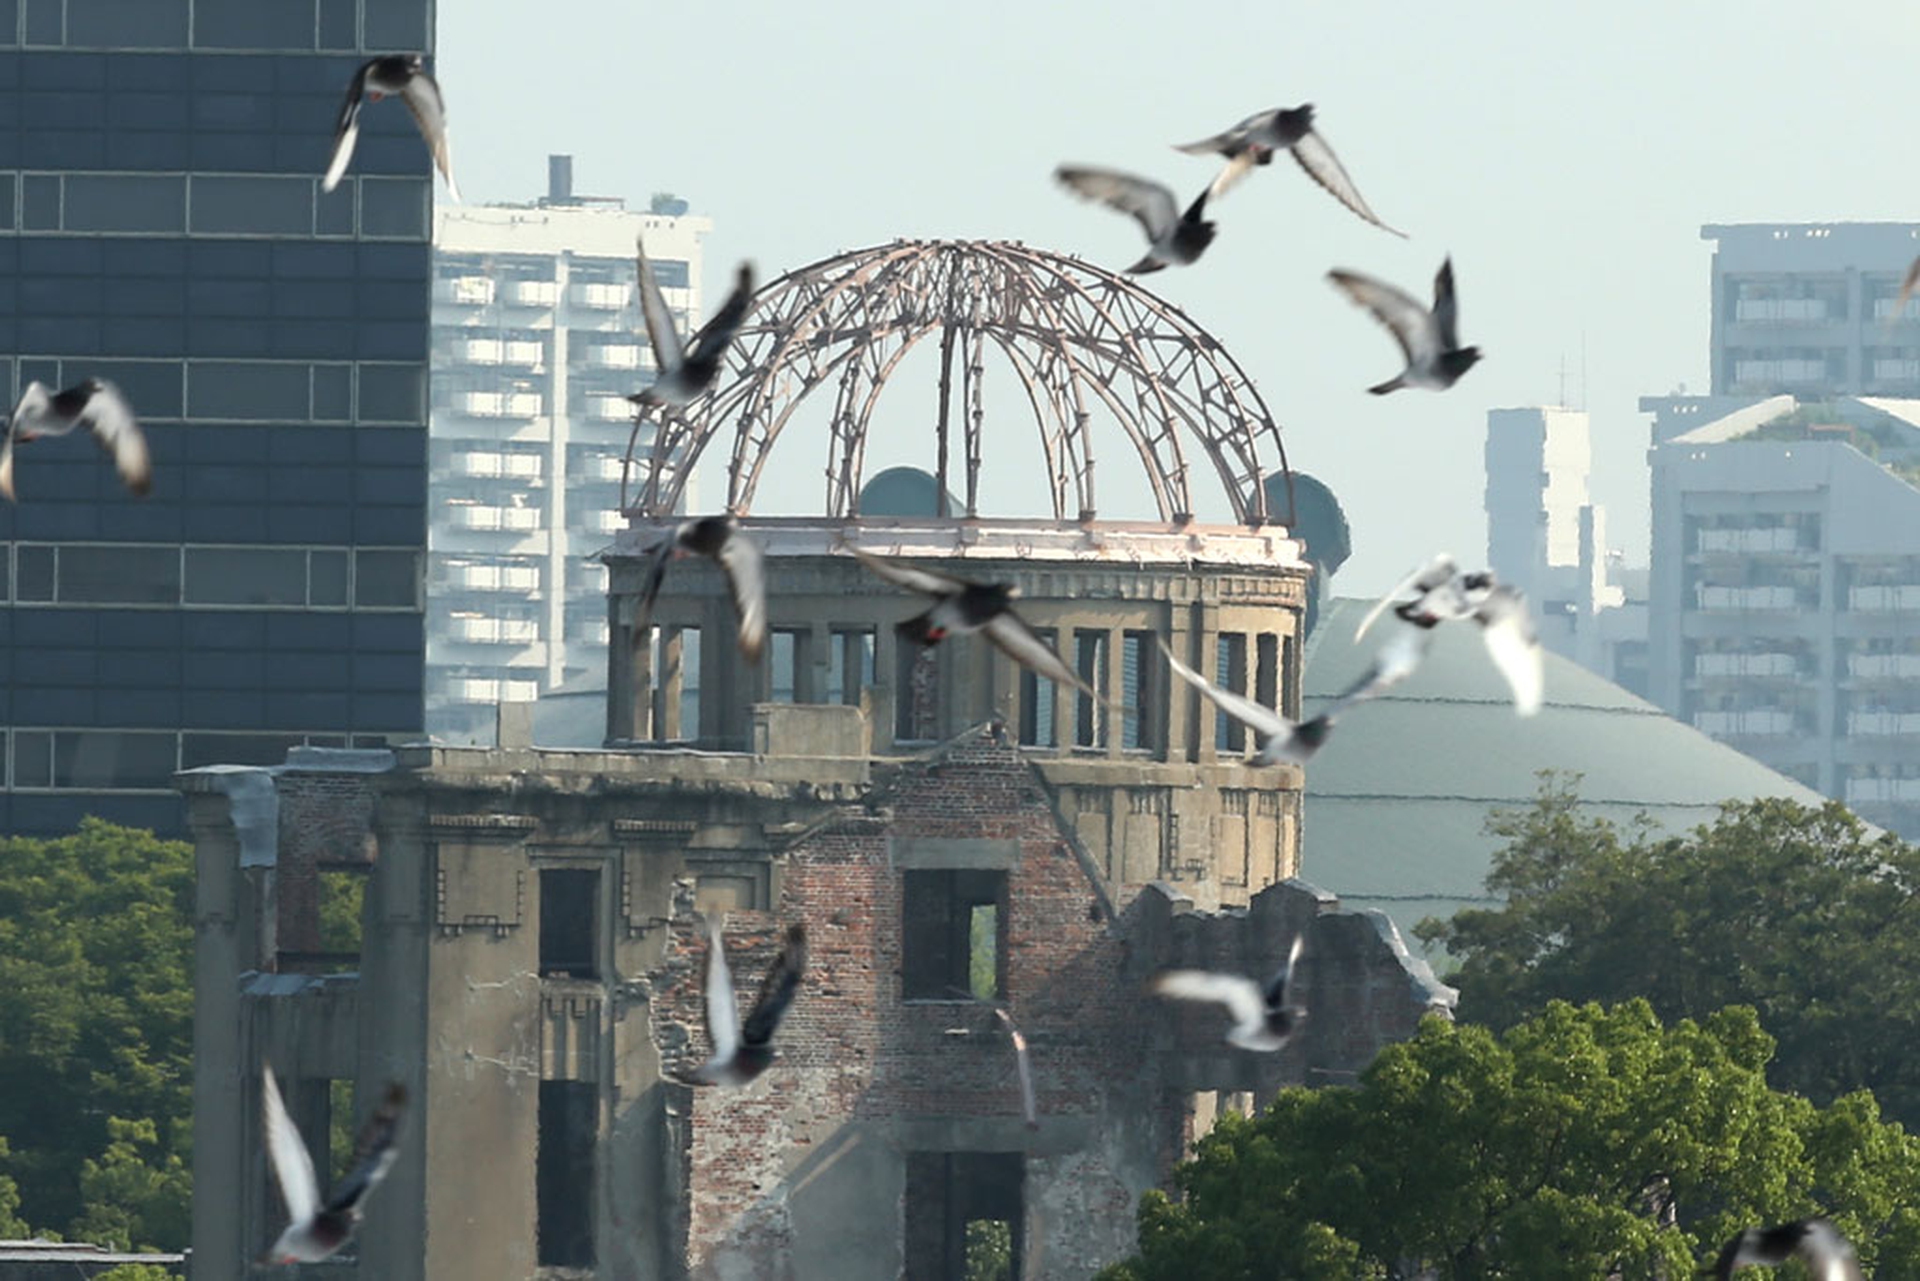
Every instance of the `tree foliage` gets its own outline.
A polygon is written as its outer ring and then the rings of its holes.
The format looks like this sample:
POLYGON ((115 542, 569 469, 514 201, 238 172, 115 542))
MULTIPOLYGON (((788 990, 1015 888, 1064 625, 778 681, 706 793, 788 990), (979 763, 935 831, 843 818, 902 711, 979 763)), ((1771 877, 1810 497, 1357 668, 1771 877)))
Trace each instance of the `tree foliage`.
POLYGON ((1608 1008, 1554 1002, 1539 1016, 1503 1033, 1429 1017, 1413 1040, 1386 1049, 1353 1088, 1287 1089, 1256 1119, 1226 1115, 1173 1176, 1180 1199, 1149 1191, 1139 1209, 1140 1255, 1101 1274, 1106 1281, 1210 1281, 1279 1277, 1305 1281, 1383 1281, 1414 1276, 1579 1281, 1687 1276, 1740 1227, 1821 1212, 1832 1215, 1882 1277, 1920 1274, 1920 1142, 1880 1118, 1870 1095, 1851 1094, 1826 1109, 1767 1087, 1763 1072, 1773 1045, 1748 1008, 1663 1027, 1643 1001, 1608 1008))
POLYGON ((1461 911, 1448 922, 1424 921, 1416 932, 1459 957, 1460 1017, 1504 1028, 1543 1008, 1550 999, 1613 1002, 1643 996, 1662 1019, 1703 1018, 1727 1004, 1752 1005, 1780 1047, 1770 1073, 1774 1085, 1825 1102, 1854 1089, 1871 1088, 1888 1114, 1913 1129, 1920 1118, 1920 907, 1920 851, 1886 835, 1876 837, 1837 802, 1815 809, 1777 798, 1726 804, 1717 821, 1675 838, 1580 816, 1574 778, 1547 775, 1533 808, 1495 814, 1489 828, 1508 842, 1496 856, 1486 884, 1506 900, 1502 909, 1461 911))
MULTIPOLYGON (((123 1246, 143 1244, 178 1250, 187 1243, 191 1086, 192 853, 189 845, 89 818, 75 835, 53 840, 0 838, 0 1135, 11 1144, 4 1166, 19 1192, 18 1218, 38 1228, 123 1246)), ((9 1217, 0 1187, 0 1221, 9 1217)))

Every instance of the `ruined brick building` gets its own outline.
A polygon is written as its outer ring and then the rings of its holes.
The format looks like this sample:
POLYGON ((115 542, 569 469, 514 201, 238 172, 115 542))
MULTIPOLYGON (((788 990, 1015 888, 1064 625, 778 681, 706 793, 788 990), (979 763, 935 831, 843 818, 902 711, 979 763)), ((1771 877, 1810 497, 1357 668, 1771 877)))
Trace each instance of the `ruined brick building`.
MULTIPOLYGON (((1159 1184, 1221 1107, 1248 1107, 1288 1084, 1344 1080, 1451 998, 1378 913, 1350 914, 1298 877, 1300 770, 1249 768, 1242 736, 1188 689, 1170 689, 1158 643, 1238 689, 1297 714, 1306 562, 1224 446, 1214 449, 1240 524, 1194 522, 1182 472, 1166 472, 1161 522, 1100 522, 1085 491, 1077 514, 1014 522, 968 514, 863 519, 850 486, 822 518, 746 520, 767 555, 773 645, 760 665, 739 659, 725 582, 709 565, 678 565, 652 611, 638 607, 646 549, 666 530, 671 492, 639 502, 610 562, 609 745, 594 751, 540 749, 527 741, 525 709, 504 709, 498 748, 401 747, 388 758, 307 750, 278 770, 218 768, 181 774, 199 857, 194 1262, 199 1276, 239 1276, 279 1223, 259 1136, 259 1069, 270 1059, 314 1151, 326 1152, 331 1120, 397 1078, 413 1096, 397 1159, 350 1257, 308 1269, 317 1278, 943 1278, 963 1276, 970 1245, 1005 1250, 1018 1277, 1084 1277, 1131 1250, 1138 1194, 1159 1184), (1022 611, 1105 701, 1024 674, 976 638, 924 652, 897 642, 892 625, 919 608, 858 566, 849 544, 1019 585, 1022 611), (777 1041, 784 1058, 748 1088, 696 1091, 675 1078, 703 1058, 701 914, 724 911, 736 985, 750 997, 788 920, 809 925, 810 969, 777 1041), (1169 1008, 1143 996, 1146 977, 1172 964, 1271 973, 1304 930, 1306 1029, 1276 1056, 1228 1049, 1215 1011, 1169 1008), (1039 1117, 1027 1127, 999 1007, 1009 1009, 1030 1042, 1039 1117), (332 935, 360 889, 358 950, 332 935)), ((756 306, 780 343, 817 311, 784 306, 778 281, 756 306)), ((660 429, 653 475, 684 472, 669 425, 660 429)), ((983 311, 960 307, 977 338, 983 311)))

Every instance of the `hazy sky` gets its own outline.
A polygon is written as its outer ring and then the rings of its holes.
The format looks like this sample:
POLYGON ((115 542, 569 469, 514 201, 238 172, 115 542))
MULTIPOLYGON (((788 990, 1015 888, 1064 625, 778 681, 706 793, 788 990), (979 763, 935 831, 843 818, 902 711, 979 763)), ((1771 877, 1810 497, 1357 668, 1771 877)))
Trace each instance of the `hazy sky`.
MULTIPOLYGON (((1320 128, 1376 211, 1414 237, 1403 242, 1360 222, 1283 160, 1251 178, 1215 209, 1220 236, 1201 263, 1145 280, 1213 332, 1251 374, 1285 433, 1291 461, 1334 487, 1355 526, 1355 554, 1337 584, 1347 594, 1375 589, 1439 549, 1482 561, 1485 410, 1561 399, 1593 413, 1596 499, 1609 507, 1612 543, 1643 564, 1647 540, 1644 395, 1707 388, 1709 222, 1920 219, 1908 61, 1920 29, 1915 0, 1840 0, 1822 5, 1684 0, 1271 3, 975 3, 933 6, 848 0, 775 3, 441 0, 438 55, 462 189, 469 201, 524 200, 544 192, 547 153, 573 153, 577 190, 644 202, 669 189, 714 221, 703 275, 712 300, 739 258, 753 258, 764 280, 840 251, 906 237, 1017 239, 1123 269, 1143 248, 1132 221, 1065 195, 1048 176, 1063 159, 1130 169, 1193 195, 1212 178, 1214 163, 1169 149, 1269 106, 1315 103, 1320 128), (1321 279, 1330 266, 1355 267, 1423 295, 1445 253, 1455 256, 1463 337, 1487 356, 1453 391, 1370 397, 1362 389, 1400 368, 1391 338, 1321 279)), ((988 385, 988 412, 1018 426, 989 452, 982 488, 989 509, 1029 508, 1039 451, 1019 407, 988 385)), ((922 459, 931 380, 883 399, 867 467, 922 459)), ((821 444, 782 437, 780 483, 762 486, 758 512, 821 511, 821 444)), ((1151 515, 1113 473, 1127 463, 1116 430, 1102 439, 1104 517, 1151 515)))

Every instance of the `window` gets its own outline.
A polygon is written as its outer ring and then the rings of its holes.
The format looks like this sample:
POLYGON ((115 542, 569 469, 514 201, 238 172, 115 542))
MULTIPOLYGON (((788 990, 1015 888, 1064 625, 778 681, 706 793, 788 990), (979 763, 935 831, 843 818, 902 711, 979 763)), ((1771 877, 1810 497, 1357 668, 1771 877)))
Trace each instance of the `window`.
POLYGON ((416 552, 394 550, 360 550, 355 553, 355 576, 354 597, 356 608, 419 608, 419 562, 416 552))
POLYGON ((1007 885, 1006 872, 995 870, 955 869, 947 870, 911 870, 904 873, 902 998, 931 1000, 998 999, 1004 991, 1004 949, 1002 941, 1007 885))
POLYGON ((296 734, 250 733, 224 733, 188 731, 182 734, 181 768, 188 769, 217 764, 271 766, 285 763, 289 749, 305 744, 305 736, 296 734))
POLYGON ((1075 700, 1075 746, 1087 748, 1101 748, 1107 745, 1108 727, 1104 704, 1108 694, 1107 660, 1109 633, 1098 630, 1080 630, 1075 632, 1076 659, 1075 668, 1082 680, 1098 694, 1098 699, 1079 692, 1075 700))
POLYGON ((275 421, 307 421, 310 413, 310 368, 305 362, 238 362, 198 360, 190 362, 188 372, 188 416, 196 420, 275 421))
MULTIPOLYGON (((1021 666, 1021 718, 1019 740, 1024 746, 1058 747, 1055 720, 1056 682, 1021 666)), ((1057 634, 1054 629, 1036 629, 1035 634, 1050 647, 1056 646, 1057 634)))
POLYGON ((348 602, 348 558, 345 550, 331 551, 313 550, 309 556, 309 603, 316 606, 345 606, 348 602))
MULTIPOLYGON (((1237 633, 1219 633, 1216 639, 1216 656, 1214 682, 1217 687, 1237 693, 1245 693, 1247 689, 1247 654, 1246 635, 1237 633)), ((1244 752, 1246 741, 1245 727, 1241 722, 1222 711, 1216 711, 1215 747, 1218 751, 1244 752)))
POLYGON ((180 599, 180 554, 177 548, 153 546, 68 545, 59 549, 57 560, 57 598, 63 603, 177 603, 180 599))
POLYGON ((12 785, 17 788, 43 788, 52 786, 53 779, 52 766, 53 737, 52 732, 17 730, 12 733, 12 785))
POLYGON ((193 547, 186 550, 185 602, 191 604, 305 605, 306 601, 306 552, 296 549, 193 547))
POLYGON ((422 423, 425 419, 426 370, 420 365, 362 364, 359 368, 358 419, 364 422, 422 423))
POLYGON ((592 869, 545 869, 540 872, 540 913, 539 964, 542 977, 598 978, 597 947, 597 902, 600 873, 592 869))
POLYGON ((92 790, 123 789, 170 790, 177 763, 176 733, 163 731, 62 730, 54 735, 53 787, 92 790))
POLYGON ((770 682, 770 702, 799 703, 803 675, 802 668, 808 634, 791 630, 773 630, 770 635, 770 653, 768 659, 770 682))
POLYGON ((412 178, 387 178, 365 177, 360 180, 360 215, 362 236, 369 237, 408 239, 424 239, 427 234, 427 212, 431 187, 427 180, 412 178))
POLYGON ((68 232, 177 232, 185 229, 185 177, 108 174, 67 174, 64 180, 61 227, 68 232))
POLYGON ((196 48, 227 49, 305 49, 313 46, 313 11, 310 5, 260 4, 253 0, 197 0, 193 12, 193 42, 196 48))
POLYGON ((835 704, 859 705, 863 692, 874 684, 876 634, 874 628, 834 629, 830 634, 830 645, 827 702, 835 704))
POLYGON ((16 599, 23 602, 51 602, 54 598, 54 547, 47 545, 19 545, 16 550, 16 599))
POLYGON ((1018 1152, 911 1152, 907 1154, 905 1201, 904 1277, 909 1281, 948 1281, 953 1278, 1015 1278, 1023 1275, 1024 1215, 1024 1157, 1018 1152))
POLYGON ((905 742, 925 742, 937 739, 939 722, 939 653, 937 647, 919 645, 896 630, 895 740, 905 742))
POLYGON ((542 1267, 593 1268, 596 1264, 593 1219, 595 1150, 598 1130, 598 1099, 592 1082, 543 1080, 539 1086, 536 1168, 536 1212, 537 1264, 542 1267))
POLYGON ((1156 633, 1148 631, 1127 631, 1123 638, 1122 680, 1121 704, 1123 720, 1122 731, 1122 748, 1130 750, 1150 750, 1157 746, 1155 739, 1157 721, 1156 710, 1162 697, 1160 674, 1164 665, 1157 652, 1156 633))
POLYGON ((1279 659, 1281 639, 1276 633, 1263 633, 1256 637, 1256 654, 1253 697, 1264 706, 1280 709, 1282 691, 1278 686, 1280 667, 1279 659))
POLYGON ((190 190, 190 231, 195 234, 308 235, 313 228, 314 182, 309 177, 255 176, 194 176, 190 190))

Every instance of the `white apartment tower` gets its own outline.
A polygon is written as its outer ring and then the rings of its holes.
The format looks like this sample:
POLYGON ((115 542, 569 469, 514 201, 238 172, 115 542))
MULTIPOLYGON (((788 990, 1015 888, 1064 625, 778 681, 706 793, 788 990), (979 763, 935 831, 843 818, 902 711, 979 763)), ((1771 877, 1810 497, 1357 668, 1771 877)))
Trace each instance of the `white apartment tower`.
POLYGON ((627 211, 619 201, 573 195, 570 157, 554 156, 547 198, 528 204, 438 208, 435 215, 425 723, 429 732, 456 744, 490 738, 498 702, 530 700, 604 663, 607 640, 606 568, 590 557, 620 529, 620 477, 634 414, 625 397, 650 382, 654 370, 635 294, 635 239, 644 234, 655 276, 682 329, 700 312, 701 237, 712 228, 708 218, 686 216, 684 202, 658 196, 650 213, 627 211))

